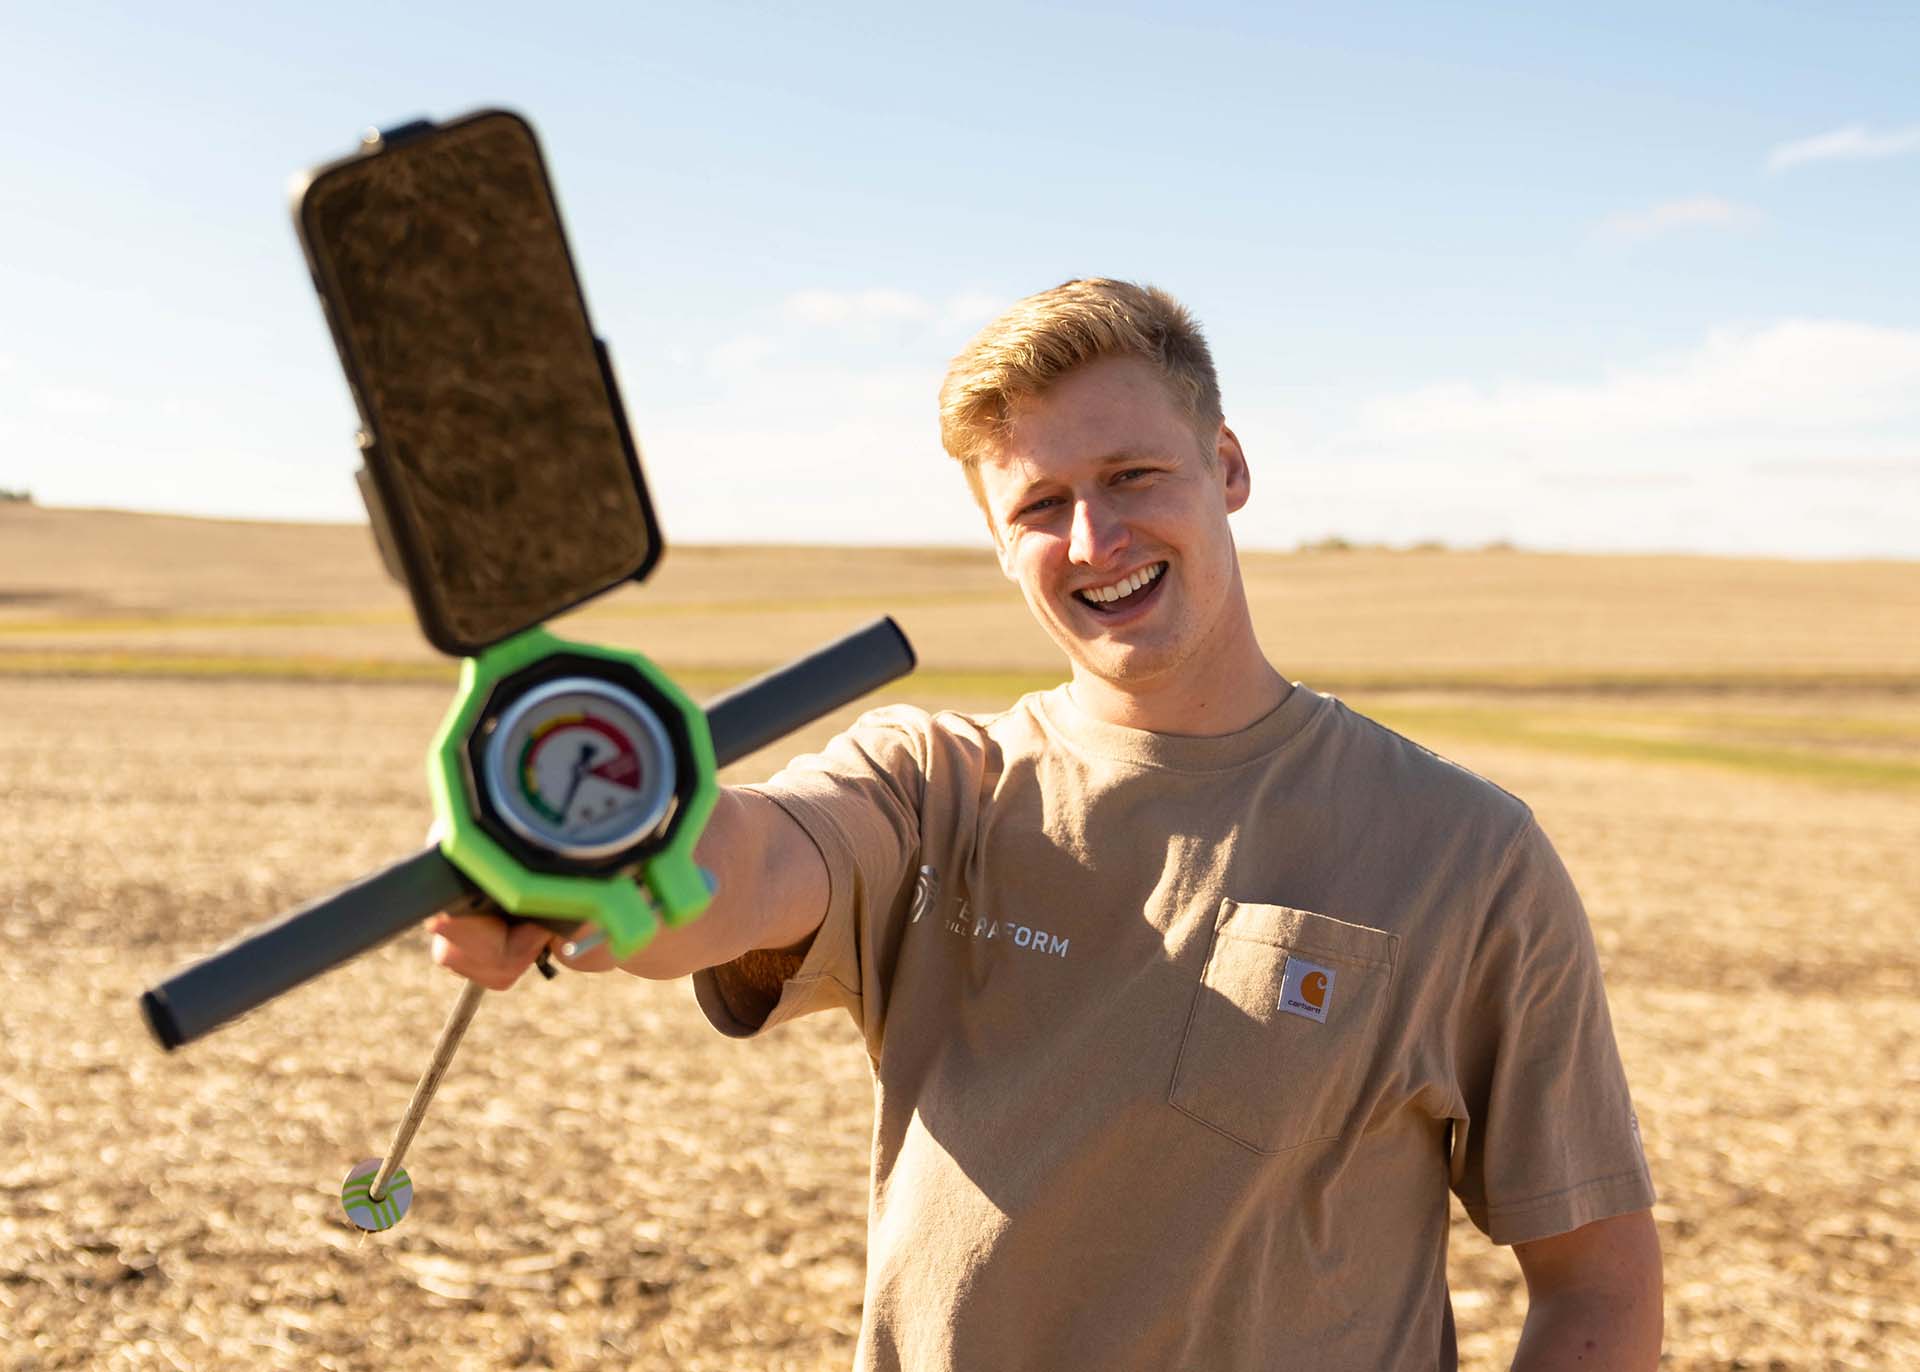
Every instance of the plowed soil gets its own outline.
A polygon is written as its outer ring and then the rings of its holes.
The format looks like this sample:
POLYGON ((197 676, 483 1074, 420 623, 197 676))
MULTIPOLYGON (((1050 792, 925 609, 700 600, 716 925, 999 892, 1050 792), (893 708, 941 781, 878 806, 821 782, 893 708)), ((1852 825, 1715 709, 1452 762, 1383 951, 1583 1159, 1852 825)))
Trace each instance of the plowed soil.
MULTIPOLYGON (((389 1234, 363 1237, 340 1216, 336 1191, 350 1164, 382 1151, 457 989, 413 932, 183 1051, 161 1054, 134 1008, 144 986, 224 938, 418 848, 428 819, 420 758, 450 693, 436 681, 290 680, 187 669, 130 674, 23 662, 0 676, 0 894, 8 942, 0 986, 0 1367, 15 1369, 841 1368, 848 1364, 860 1314, 870 1101, 866 1065, 850 1025, 822 1017, 743 1046, 708 1030, 685 985, 567 974, 488 997, 407 1161, 417 1189, 413 1213, 389 1234)), ((1656 1182, 1668 1277, 1670 1368, 1920 1367, 1920 792, 1914 698, 1898 681, 1816 693, 1733 674, 1711 690, 1674 684, 1630 698, 1544 686, 1520 697, 1373 688, 1356 701, 1530 800, 1586 894, 1656 1182)), ((1459 1217, 1450 1265, 1465 1366, 1505 1366, 1525 1303, 1516 1265, 1459 1217)), ((957 648, 932 689, 904 683, 895 698, 991 708, 1004 681, 969 680, 957 648)), ((1911 635, 1877 662, 1851 629, 1839 668, 1910 673, 1911 635)), ((59 649, 57 618, 105 614, 99 600, 12 635, 8 651, 59 649)), ((285 652, 252 636, 307 629, 227 623, 216 646, 231 654, 285 652)), ((158 642, 202 601, 176 589, 147 629, 158 642)), ((1822 662, 1811 609, 1785 635, 1808 671, 1822 662)), ((733 769, 743 781, 772 770, 772 752, 733 769)), ((828 736, 830 720, 778 750, 785 754, 828 736)), ((758 571, 773 622, 780 591, 758 571)), ((1026 668, 981 654, 981 671, 1026 668)), ((1389 662, 1387 642, 1352 658, 1389 662)))

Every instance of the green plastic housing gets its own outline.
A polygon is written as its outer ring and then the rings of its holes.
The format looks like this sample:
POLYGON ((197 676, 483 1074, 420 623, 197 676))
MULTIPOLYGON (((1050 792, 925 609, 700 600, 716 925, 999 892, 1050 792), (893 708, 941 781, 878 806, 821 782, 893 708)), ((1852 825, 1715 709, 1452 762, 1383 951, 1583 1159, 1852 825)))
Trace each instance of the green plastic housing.
POLYGON ((654 665, 640 654, 563 640, 537 627, 500 642, 477 657, 462 659, 458 695, 430 745, 427 763, 429 787, 441 834, 440 851, 509 914, 530 918, 592 923, 604 930, 614 958, 625 959, 650 941, 662 922, 677 927, 697 917, 710 903, 712 891, 692 855, 717 798, 716 764, 706 714, 654 665), (667 844, 641 860, 638 868, 608 876, 576 876, 536 872, 522 865, 483 830, 475 816, 462 759, 466 744, 495 686, 506 677, 562 651, 619 663, 642 674, 682 716, 695 774, 691 794, 675 815, 667 844))

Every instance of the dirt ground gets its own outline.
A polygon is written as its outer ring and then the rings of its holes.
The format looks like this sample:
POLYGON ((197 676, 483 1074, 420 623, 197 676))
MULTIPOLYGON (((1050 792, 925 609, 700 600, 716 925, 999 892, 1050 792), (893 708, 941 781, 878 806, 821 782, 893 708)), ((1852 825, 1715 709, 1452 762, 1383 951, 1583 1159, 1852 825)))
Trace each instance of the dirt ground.
MULTIPOLYGON (((389 1235, 363 1238, 337 1212, 337 1187, 349 1164, 382 1151, 456 989, 412 934, 185 1050, 164 1056, 146 1038, 134 1001, 155 977, 241 928, 413 850, 426 822, 420 753, 448 697, 434 687, 1 679, 0 798, 8 857, 0 882, 9 946, 0 1005, 0 1364, 9 1369, 837 1368, 847 1365, 861 1304, 869 1092, 860 1048, 844 1022, 806 1022, 754 1046, 726 1042, 705 1027, 685 986, 567 975, 488 999, 408 1161, 419 1190, 413 1214, 389 1235)), ((1661 1201, 1672 1368, 1920 1366, 1920 981, 1912 937, 1920 879, 1920 795, 1481 744, 1455 752, 1534 802, 1588 896, 1661 1201)), ((1504 1366, 1522 1307, 1516 1265, 1459 1219, 1451 1267, 1466 1366, 1504 1366)))
MULTIPOLYGON (((744 1046, 708 1030, 685 985, 569 975, 488 998, 408 1158, 418 1198, 401 1227, 369 1238, 347 1226, 336 1197, 349 1165, 383 1151, 457 989, 414 932, 176 1054, 158 1051, 135 1010, 145 986, 239 931, 418 849, 428 818, 421 757, 450 696, 450 668, 421 645, 400 592, 380 576, 365 532, 0 507, 0 1218, 0 1369, 831 1369, 848 1365, 861 1307, 871 1088, 852 1027, 821 1017, 744 1046)), ((1920 566, 1355 552, 1247 559, 1256 622, 1280 664, 1477 769, 1531 801, 1586 894, 1661 1203, 1671 1368, 1920 1368, 1920 617, 1920 566)), ((923 672, 887 695, 932 706, 999 707, 1052 660, 984 553, 674 549, 658 582, 595 604, 572 621, 575 635, 642 648, 700 692, 894 609, 922 650, 923 672)), ((1457 1215, 1450 1267, 1465 1367, 1504 1367, 1524 1308, 1516 1264, 1457 1215)), ((829 735, 831 719, 779 749, 782 757, 829 735)), ((730 775, 764 777, 779 759, 763 754, 730 775)))

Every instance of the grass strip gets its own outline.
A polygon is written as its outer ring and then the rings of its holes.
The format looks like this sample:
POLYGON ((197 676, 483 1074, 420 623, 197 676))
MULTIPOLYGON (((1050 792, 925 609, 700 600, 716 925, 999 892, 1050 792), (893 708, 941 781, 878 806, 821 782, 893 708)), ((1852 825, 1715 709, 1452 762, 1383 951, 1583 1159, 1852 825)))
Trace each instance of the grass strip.
POLYGON ((1393 729, 1421 739, 1448 738, 1588 756, 1671 763, 1702 764, 1788 779, 1895 788, 1920 788, 1920 763, 1702 737, 1651 737, 1638 733, 1568 725, 1538 713, 1384 704, 1368 712, 1393 729))
MULTIPOLYGON (((1662 693, 1769 695, 1817 690, 1920 695, 1920 677, 1897 673, 1827 672, 1642 673, 1544 672, 1496 669, 1477 673, 1312 673, 1308 684, 1349 699, 1378 694, 1644 695, 1662 693)), ((49 675, 278 678, 307 681, 411 681, 452 679, 452 662, 343 658, 331 656, 0 647, 0 677, 49 675)), ((921 667, 912 678, 917 694, 947 693, 971 705, 986 701, 1006 703, 1029 691, 1047 688, 1064 679, 1063 669, 921 667)), ((662 662, 663 668, 690 685, 723 689, 769 668, 662 662)))
MULTIPOLYGON (((1648 723, 1673 728, 1673 718, 1622 717, 1618 731, 1601 721, 1568 722, 1573 711, 1551 714, 1523 708, 1495 709, 1361 701, 1360 705, 1387 725, 1417 738, 1449 738, 1588 756, 1711 765, 1779 778, 1906 789, 1920 787, 1920 763, 1698 735, 1698 717, 1681 725, 1683 736, 1647 736, 1648 723)), ((75 677, 261 681, 374 685, 453 684, 458 669, 452 660, 401 661, 307 657, 104 652, 0 651, 0 677, 75 677)), ((896 684, 892 694, 934 707, 999 708, 1027 693, 1055 686, 1062 677, 1053 673, 925 668, 896 684)), ((711 697, 759 673, 734 667, 663 664, 670 675, 696 697, 711 697)), ((1351 695, 1437 689, 1431 682, 1376 678, 1373 687, 1347 688, 1351 695)), ((1897 740, 1911 735, 1899 725, 1876 722, 1867 734, 1897 740)), ((1741 727, 1752 728, 1755 718, 1743 714, 1741 727)))

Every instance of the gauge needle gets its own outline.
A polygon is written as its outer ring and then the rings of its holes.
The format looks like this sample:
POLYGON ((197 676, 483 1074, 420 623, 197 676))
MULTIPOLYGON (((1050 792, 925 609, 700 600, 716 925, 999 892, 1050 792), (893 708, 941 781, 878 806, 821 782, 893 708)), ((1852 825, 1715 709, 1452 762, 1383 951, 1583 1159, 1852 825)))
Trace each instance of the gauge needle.
POLYGON ((582 743, 577 762, 573 766, 571 783, 562 804, 558 807, 559 821, 564 827, 568 812, 593 760, 595 749, 592 743, 582 743))

